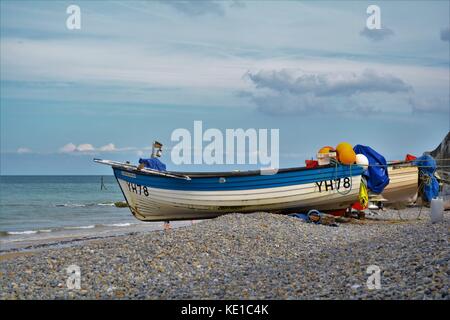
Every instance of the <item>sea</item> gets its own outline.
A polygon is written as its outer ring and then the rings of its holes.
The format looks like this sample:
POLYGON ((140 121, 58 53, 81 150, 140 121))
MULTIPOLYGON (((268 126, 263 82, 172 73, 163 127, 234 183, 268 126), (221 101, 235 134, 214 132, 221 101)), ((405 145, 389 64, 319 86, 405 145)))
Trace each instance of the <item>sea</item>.
POLYGON ((133 217, 129 209, 116 207, 114 203, 120 201, 125 201, 122 193, 114 176, 0 176, 0 251, 11 248, 13 243, 28 243, 53 238, 105 235, 135 230, 155 230, 162 229, 163 224, 158 222, 142 222, 133 217))

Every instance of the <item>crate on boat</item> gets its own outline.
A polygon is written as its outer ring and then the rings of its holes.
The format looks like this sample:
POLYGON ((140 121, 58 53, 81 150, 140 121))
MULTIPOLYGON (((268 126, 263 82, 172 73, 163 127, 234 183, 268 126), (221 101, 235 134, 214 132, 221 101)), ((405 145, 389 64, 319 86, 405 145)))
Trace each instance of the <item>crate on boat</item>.
POLYGON ((318 164, 321 165, 326 165, 330 164, 331 160, 332 159, 336 159, 337 154, 335 153, 337 152, 331 152, 327 153, 317 153, 318 164))

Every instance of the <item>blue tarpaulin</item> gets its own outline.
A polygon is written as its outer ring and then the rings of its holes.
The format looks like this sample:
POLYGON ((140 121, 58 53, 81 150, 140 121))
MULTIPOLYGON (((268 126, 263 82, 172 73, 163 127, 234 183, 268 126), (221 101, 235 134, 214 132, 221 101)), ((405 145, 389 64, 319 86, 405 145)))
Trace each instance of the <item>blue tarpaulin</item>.
POLYGON ((287 216, 298 218, 307 222, 308 220, 309 222, 309 216, 308 218, 307 214, 301 213, 296 213, 294 214, 290 214, 287 216))
POLYGON ((423 182, 423 194, 424 200, 430 202, 434 198, 438 196, 439 192, 439 184, 434 174, 436 170, 436 162, 431 155, 423 155, 413 161, 413 164, 417 165, 419 168, 420 175, 423 182))
MULTIPOLYGON (((323 214, 317 210, 313 209, 311 210, 309 210, 308 213, 299 213, 289 214, 288 216, 300 219, 304 221, 309 223, 310 222, 317 224, 322 224, 322 216, 323 214), (316 216, 320 218, 316 221, 311 219, 311 216, 316 216)), ((339 226, 335 223, 331 224, 327 224, 327 225, 336 227, 339 226)))
POLYGON ((353 148, 356 154, 362 154, 366 156, 369 161, 369 165, 368 169, 363 172, 363 176, 367 179, 367 185, 368 189, 377 194, 381 193, 384 189, 389 183, 389 179, 387 167, 387 163, 384 157, 371 148, 367 146, 357 145, 353 148))
POLYGON ((166 165, 163 163, 157 158, 149 158, 145 159, 141 158, 139 160, 139 164, 143 163, 147 169, 148 168, 155 170, 162 171, 166 171, 166 165))

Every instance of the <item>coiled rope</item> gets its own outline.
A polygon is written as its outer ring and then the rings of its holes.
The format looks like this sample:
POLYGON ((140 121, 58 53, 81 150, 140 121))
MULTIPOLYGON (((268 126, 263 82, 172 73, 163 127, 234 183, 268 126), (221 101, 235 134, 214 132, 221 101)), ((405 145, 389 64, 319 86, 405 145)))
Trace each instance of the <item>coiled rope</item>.
POLYGON ((338 170, 339 164, 337 160, 331 159, 334 162, 335 166, 335 177, 334 182, 335 188, 338 194, 342 195, 346 195, 350 193, 352 189, 353 185, 352 166, 353 165, 349 165, 350 184, 349 189, 343 192, 340 191, 338 185, 337 185, 341 178, 339 176, 339 181, 338 178, 338 170))
MULTIPOLYGON (((431 176, 430 178, 427 174, 428 180, 426 183, 424 179, 419 178, 419 184, 416 193, 417 194, 424 185, 431 184, 431 176)), ((420 220, 421 213, 424 206, 423 201, 421 201, 421 205, 419 211, 419 212, 416 218, 410 220, 420 220)), ((404 219, 401 217, 400 210, 397 210, 397 212, 399 219, 403 221, 404 219)))

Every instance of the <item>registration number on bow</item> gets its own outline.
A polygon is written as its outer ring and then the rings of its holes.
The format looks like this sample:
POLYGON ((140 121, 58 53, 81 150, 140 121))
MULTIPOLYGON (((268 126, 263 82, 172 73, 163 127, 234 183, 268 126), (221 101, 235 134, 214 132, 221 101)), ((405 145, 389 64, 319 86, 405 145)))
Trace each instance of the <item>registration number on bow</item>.
POLYGON ((343 177, 345 178, 341 178, 335 179, 316 182, 316 186, 318 187, 319 191, 319 192, 326 191, 330 191, 344 189, 350 189, 351 187, 351 179, 348 177, 343 177))
POLYGON ((142 195, 149 196, 148 188, 146 186, 142 186, 138 184, 127 182, 127 185, 130 192, 133 192, 137 194, 142 195))

